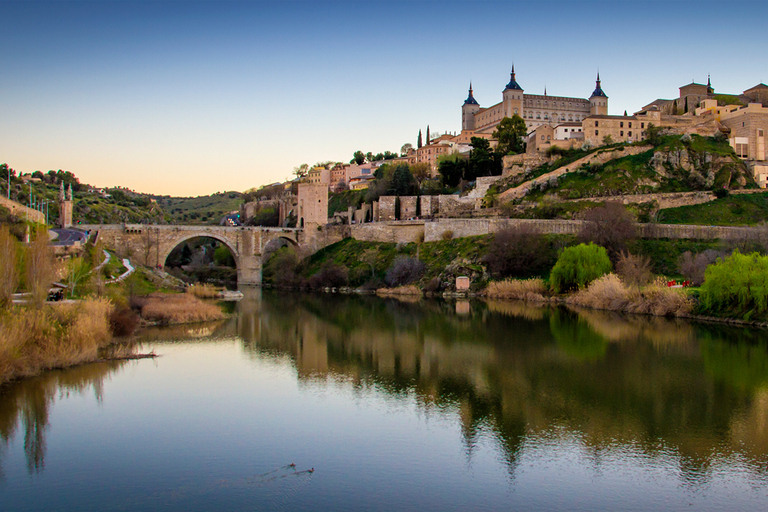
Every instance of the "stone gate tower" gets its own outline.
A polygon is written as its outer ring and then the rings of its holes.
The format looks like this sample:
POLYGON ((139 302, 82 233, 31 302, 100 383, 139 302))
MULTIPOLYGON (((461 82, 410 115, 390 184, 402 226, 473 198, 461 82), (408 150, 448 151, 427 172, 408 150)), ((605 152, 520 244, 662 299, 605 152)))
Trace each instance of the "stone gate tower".
POLYGON ((589 99, 590 105, 590 115, 607 115, 608 111, 607 108, 608 97, 601 88, 601 81, 598 71, 596 82, 596 87, 589 99))
POLYGON ((480 106, 473 96, 473 92, 472 83, 470 82, 468 98, 464 102, 462 106, 462 130, 475 130, 475 114, 480 110, 480 106))
POLYGON ((72 226, 73 210, 73 193, 71 183, 65 195, 64 183, 62 181, 60 188, 58 199, 59 207, 59 224, 61 228, 68 228, 72 226))
POLYGON ((515 75, 514 66, 513 64, 510 76, 510 82, 508 83, 503 91, 503 116, 511 118, 515 115, 523 116, 524 96, 524 91, 520 85, 516 82, 515 75))

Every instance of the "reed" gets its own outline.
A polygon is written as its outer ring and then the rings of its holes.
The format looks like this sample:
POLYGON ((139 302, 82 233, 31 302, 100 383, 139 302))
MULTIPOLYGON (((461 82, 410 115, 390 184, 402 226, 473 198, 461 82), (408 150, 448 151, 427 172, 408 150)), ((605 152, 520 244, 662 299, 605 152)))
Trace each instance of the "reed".
POLYGON ((533 301, 546 301, 545 295, 548 290, 543 280, 539 278, 533 278, 529 279, 508 279, 500 281, 493 281, 488 284, 485 290, 485 294, 487 298, 508 299, 515 299, 533 301))
POLYGON ((219 288, 209 284, 195 283, 190 286, 186 289, 186 293, 188 293, 198 298, 203 299, 209 299, 216 298, 220 292, 219 288))
POLYGON ((148 321, 164 324, 171 324, 197 322, 216 320, 224 318, 224 314, 217 305, 205 302, 190 294, 169 294, 156 292, 149 295, 141 301, 140 309, 142 318, 148 321))
POLYGON ((631 287, 624 284, 619 277, 611 273, 596 280, 585 289, 567 298, 568 303, 591 308, 661 316, 681 316, 690 313, 693 307, 693 302, 682 289, 674 289, 667 286, 663 279, 659 278, 652 283, 642 288, 631 287))
POLYGON ((0 382, 16 378, 34 375, 46 369, 71 366, 98 359, 98 350, 112 342, 108 320, 111 304, 107 299, 87 299, 77 303, 67 304, 47 305, 39 309, 15 307, 0 311, 0 382))

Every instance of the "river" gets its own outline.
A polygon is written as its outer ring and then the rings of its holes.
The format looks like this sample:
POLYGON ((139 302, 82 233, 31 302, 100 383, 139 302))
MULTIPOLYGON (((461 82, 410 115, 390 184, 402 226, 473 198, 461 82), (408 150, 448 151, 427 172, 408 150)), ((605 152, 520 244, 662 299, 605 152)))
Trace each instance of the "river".
POLYGON ((275 293, 256 289, 234 307, 236 314, 221 323, 147 330, 141 334, 142 351, 157 351, 158 359, 85 365, 12 384, 0 389, 0 511, 227 510, 759 510, 768 509, 768 332, 760 330, 587 310, 527 306, 518 302, 450 301, 405 302, 374 297, 275 293))

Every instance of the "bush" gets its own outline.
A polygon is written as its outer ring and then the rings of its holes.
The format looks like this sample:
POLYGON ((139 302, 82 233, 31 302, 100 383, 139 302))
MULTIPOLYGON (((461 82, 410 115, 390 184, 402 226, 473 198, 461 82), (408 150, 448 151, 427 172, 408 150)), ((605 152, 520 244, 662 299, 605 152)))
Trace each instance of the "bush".
POLYGON ((443 232, 441 236, 442 240, 447 241, 453 239, 454 235, 454 232, 451 230, 447 230, 443 232))
POLYGON ((335 288, 347 286, 349 281, 348 270, 346 267, 330 262, 325 262, 317 273, 311 276, 309 280, 309 285, 312 289, 335 288))
POLYGON ((425 264, 417 259, 404 256, 400 256, 395 259, 392 265, 387 271, 385 279, 386 284, 391 287, 402 286, 416 282, 421 277, 425 270, 425 264))
POLYGON ((611 271, 612 265, 605 248, 592 244, 582 244, 564 249, 552 270, 550 277, 550 285, 554 293, 561 293, 586 287, 592 281, 611 271))
POLYGON ((651 261, 649 257, 630 254, 631 253, 622 252, 619 257, 616 267, 617 273, 624 283, 635 286, 643 286, 649 283, 653 277, 651 266, 651 261))
POLYGON ((679 269, 680 273, 695 286, 700 286, 704 281, 706 268, 710 265, 716 262, 719 257, 723 256, 723 253, 710 249, 694 255, 690 250, 685 252, 678 258, 679 269))
POLYGON ((485 295, 490 298, 516 299, 525 300, 542 301, 547 290, 543 280, 538 278, 522 280, 510 279, 499 281, 493 281, 489 283, 485 291, 485 295))
POLYGON ((768 256, 761 256, 756 253, 744 255, 736 251, 729 257, 718 261, 714 264, 707 267, 700 295, 703 307, 710 312, 719 315, 734 317, 740 317, 748 320, 756 314, 762 317, 768 310, 768 256))
POLYGON ((729 194, 729 190, 726 188, 718 188, 714 191, 714 195, 718 198, 721 199, 727 197, 729 194))
POLYGON ((492 275, 496 278, 501 278, 510 276, 525 277, 539 274, 552 264, 553 252, 544 236, 533 231, 528 225, 517 225, 508 227, 499 231, 494 234, 483 261, 487 266, 492 275))
POLYGON ((692 310, 693 304, 683 290, 668 287, 663 279, 658 279, 653 283, 641 290, 628 287, 614 274, 607 274, 594 281, 587 289, 581 291, 568 299, 569 303, 593 308, 627 312, 639 314, 648 314, 662 316, 679 316, 687 314, 692 310))
POLYGON ((109 330, 113 336, 121 337, 130 336, 135 330, 138 324, 139 319, 137 314, 128 306, 124 304, 113 308, 109 315, 109 330))
POLYGON ((605 248, 614 260, 618 259, 620 252, 625 249, 628 242, 636 237, 637 231, 633 215, 621 204, 614 202, 608 202, 602 206, 587 211, 584 216, 586 222, 579 235, 579 242, 591 242, 605 248))

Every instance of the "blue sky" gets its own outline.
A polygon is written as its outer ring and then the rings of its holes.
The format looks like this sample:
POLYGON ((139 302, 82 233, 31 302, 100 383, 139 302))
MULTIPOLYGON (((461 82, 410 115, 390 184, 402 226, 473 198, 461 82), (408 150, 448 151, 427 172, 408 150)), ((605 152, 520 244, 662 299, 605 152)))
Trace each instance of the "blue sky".
POLYGON ((708 73, 717 92, 740 92, 768 78, 764 24, 768 14, 768 1, 577 2, 393 1, 371 2, 179 2, 0 2, 3 41, 0 47, 0 160, 22 172, 62 168, 97 186, 123 185, 139 191, 176 195, 197 195, 226 190, 242 190, 291 177, 293 166, 327 160, 349 161, 354 151, 396 151, 429 124, 433 133, 460 130, 460 107, 471 79, 481 106, 498 102, 514 61, 518 81, 528 93, 589 97, 599 68, 611 115, 632 112, 654 99, 676 97, 678 87, 691 81, 706 82, 708 73))

